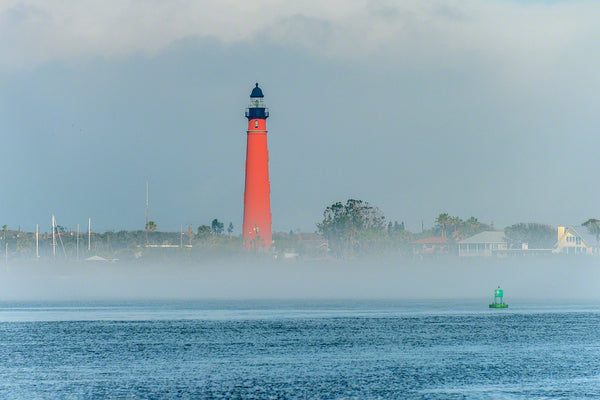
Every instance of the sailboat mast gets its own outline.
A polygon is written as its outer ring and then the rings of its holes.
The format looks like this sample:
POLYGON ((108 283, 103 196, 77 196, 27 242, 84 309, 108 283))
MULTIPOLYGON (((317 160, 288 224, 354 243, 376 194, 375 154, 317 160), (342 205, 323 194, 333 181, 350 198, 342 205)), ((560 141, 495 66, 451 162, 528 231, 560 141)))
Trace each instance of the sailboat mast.
POLYGON ((52 215, 52 234, 53 252, 53 257, 56 257, 56 237, 55 233, 56 229, 55 217, 56 216, 52 215))
POLYGON ((36 258, 39 258, 39 224, 36 224, 36 258))
POLYGON ((146 182, 146 204, 145 215, 146 219, 145 224, 145 232, 146 246, 147 248, 149 243, 148 240, 148 236, 149 222, 148 217, 149 199, 149 195, 148 182, 146 182))
POLYGON ((78 223, 77 225, 77 229, 76 244, 77 252, 76 250, 77 260, 79 260, 79 237, 80 227, 78 223))

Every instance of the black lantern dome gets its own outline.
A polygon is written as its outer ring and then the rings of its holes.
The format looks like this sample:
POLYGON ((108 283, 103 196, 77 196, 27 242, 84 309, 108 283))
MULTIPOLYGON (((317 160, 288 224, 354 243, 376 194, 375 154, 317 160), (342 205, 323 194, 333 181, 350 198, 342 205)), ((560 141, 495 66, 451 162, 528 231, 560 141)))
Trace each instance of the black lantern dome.
POLYGON ((262 98, 264 97, 263 93, 261 89, 258 85, 260 84, 256 83, 256 85, 253 89, 250 96, 252 98, 262 98))
POLYGON ((250 96, 250 105, 246 110, 245 115, 249 120, 254 119, 265 119, 269 117, 269 111, 265 106, 263 93, 261 89, 257 82, 256 85, 253 89, 250 96))

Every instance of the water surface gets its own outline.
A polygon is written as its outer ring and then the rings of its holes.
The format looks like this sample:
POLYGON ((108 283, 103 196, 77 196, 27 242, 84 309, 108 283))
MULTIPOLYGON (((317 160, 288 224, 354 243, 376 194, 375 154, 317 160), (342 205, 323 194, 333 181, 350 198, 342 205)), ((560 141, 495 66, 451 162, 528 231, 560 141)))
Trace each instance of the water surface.
POLYGON ((539 304, 523 301, 506 310, 488 310, 487 305, 472 301, 407 301, 403 300, 369 301, 215 301, 44 303, 0 302, 0 398, 214 398, 387 399, 391 398, 440 399, 501 399, 600 398, 600 307, 593 303, 569 303, 539 304))

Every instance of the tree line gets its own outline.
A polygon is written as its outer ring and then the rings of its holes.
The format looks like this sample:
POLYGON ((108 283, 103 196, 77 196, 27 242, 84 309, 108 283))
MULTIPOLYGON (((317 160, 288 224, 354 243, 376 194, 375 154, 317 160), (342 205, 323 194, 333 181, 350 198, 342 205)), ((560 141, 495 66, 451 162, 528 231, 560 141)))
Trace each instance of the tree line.
MULTIPOLYGON (((316 223, 316 234, 326 240, 324 250, 291 231, 287 234, 274 232, 274 251, 293 249, 321 257, 326 250, 328 256, 344 258, 392 251, 406 255, 412 253, 412 243, 421 238, 440 236, 451 242, 456 242, 484 231, 495 230, 493 225, 481 222, 474 216, 465 219, 445 213, 439 214, 434 220, 433 227, 412 233, 406 230, 404 222, 388 220, 380 209, 363 200, 349 199, 345 202, 336 202, 324 208, 322 220, 316 223)), ((165 245, 214 250, 221 254, 228 252, 237 253, 241 251, 241 235, 234 235, 233 222, 227 225, 216 218, 209 224, 200 224, 194 232, 191 225, 183 232, 160 232, 156 222, 150 220, 144 230, 92 233, 91 239, 83 232, 78 235, 62 226, 56 226, 57 245, 59 253, 73 257, 78 251, 82 254, 99 254, 132 256, 147 244, 155 246, 165 245)), ((505 238, 511 248, 520 248, 524 242, 531 248, 550 248, 558 241, 556 228, 542 223, 518 223, 504 228, 505 238)), ((7 225, 2 225, 2 250, 18 255, 31 256, 36 250, 35 233, 9 230, 7 225)), ((40 235, 38 240, 40 253, 47 254, 52 251, 52 232, 40 235)), ((591 218, 581 224, 600 242, 600 220, 591 218)))
POLYGON ((98 255, 110 258, 137 258, 142 251, 152 251, 158 254, 159 250, 149 250, 145 247, 180 247, 190 253, 201 251, 205 253, 214 250, 215 254, 238 253, 241 246, 241 241, 239 237, 233 235, 234 227, 231 221, 225 230, 225 224, 217 219, 213 219, 210 225, 200 225, 194 233, 191 226, 179 232, 168 232, 160 231, 158 224, 154 221, 149 221, 146 225, 144 230, 129 230, 98 232, 77 232, 60 225, 50 228, 48 232, 40 232, 36 237, 36 233, 19 230, 9 230, 7 225, 2 226, 0 233, 0 253, 9 258, 29 258, 54 256, 67 259, 83 258, 93 255, 98 255))
MULTIPOLYGON (((429 229, 424 229, 418 233, 407 232, 404 227, 404 223, 387 221, 382 212, 377 208, 362 200, 348 199, 346 203, 336 202, 326 208, 323 213, 323 220, 317 223, 317 230, 328 242, 331 252, 337 257, 352 257, 364 254, 372 254, 391 248, 403 252, 410 251, 410 244, 417 239, 434 236, 446 238, 451 242, 457 242, 481 232, 496 230, 493 226, 479 221, 476 217, 472 216, 465 220, 447 213, 441 213, 434 221, 434 226, 429 229)), ((540 223, 517 223, 504 228, 504 234, 510 248, 520 249, 525 242, 530 249, 545 249, 552 248, 557 241, 557 229, 549 225, 540 223)), ((589 219, 582 224, 600 243, 600 219, 589 219)))

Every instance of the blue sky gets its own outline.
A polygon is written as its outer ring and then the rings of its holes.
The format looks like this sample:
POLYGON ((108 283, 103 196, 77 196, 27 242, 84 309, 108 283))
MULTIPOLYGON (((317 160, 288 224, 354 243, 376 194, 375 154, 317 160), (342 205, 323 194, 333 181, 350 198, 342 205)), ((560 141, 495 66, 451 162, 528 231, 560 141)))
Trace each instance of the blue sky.
POLYGON ((3 166, 0 223, 31 230, 38 224, 46 231, 53 213, 61 226, 85 226, 90 216, 96 230, 144 229, 146 181, 150 187, 150 216, 161 230, 178 230, 180 226, 208 224, 214 217, 241 228, 246 126, 244 112, 253 83, 260 82, 271 113, 268 123, 273 230, 313 230, 327 204, 360 197, 381 209, 390 220, 404 221, 412 231, 431 225, 439 213, 478 218, 499 227, 522 221, 572 225, 600 215, 600 189, 595 180, 599 169, 600 41, 600 5, 592 1, 530 2, 468 0, 444 1, 306 1, 290 4, 282 0, 177 2, 129 1, 7 1, 0 4, 0 155, 3 166))

